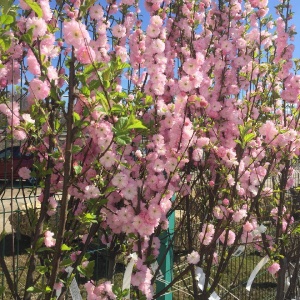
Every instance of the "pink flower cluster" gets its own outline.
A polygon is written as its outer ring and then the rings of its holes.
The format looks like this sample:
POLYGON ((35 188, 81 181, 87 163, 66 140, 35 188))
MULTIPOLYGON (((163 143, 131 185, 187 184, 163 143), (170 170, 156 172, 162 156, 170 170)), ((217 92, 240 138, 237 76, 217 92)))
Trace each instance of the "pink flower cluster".
POLYGON ((280 265, 276 262, 273 263, 273 264, 268 267, 268 270, 270 274, 275 275, 280 269, 280 265))
POLYGON ((27 180, 25 179, 29 179, 31 176, 30 172, 31 173, 30 169, 27 168, 27 167, 23 167, 19 169, 18 173, 21 178, 27 180))
POLYGON ((89 281, 84 285, 87 292, 87 300, 111 300, 116 299, 116 297, 112 291, 112 284, 109 282, 105 282, 97 286, 91 281, 89 281))
POLYGON ((56 242, 56 239, 53 238, 54 234, 54 233, 50 231, 46 231, 44 234, 44 243, 46 247, 51 247, 55 246, 56 242))

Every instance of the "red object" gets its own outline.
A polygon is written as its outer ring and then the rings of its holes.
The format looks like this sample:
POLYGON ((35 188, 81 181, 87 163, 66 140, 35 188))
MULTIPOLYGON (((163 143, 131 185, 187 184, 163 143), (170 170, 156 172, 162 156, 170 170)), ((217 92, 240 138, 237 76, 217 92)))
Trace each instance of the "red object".
POLYGON ((14 147, 9 147, 4 149, 0 151, 0 180, 12 180, 19 179, 20 177, 18 173, 18 170, 23 167, 28 167, 26 168, 32 169, 33 165, 33 155, 31 154, 22 154, 21 151, 21 147, 19 146, 12 146, 14 147))

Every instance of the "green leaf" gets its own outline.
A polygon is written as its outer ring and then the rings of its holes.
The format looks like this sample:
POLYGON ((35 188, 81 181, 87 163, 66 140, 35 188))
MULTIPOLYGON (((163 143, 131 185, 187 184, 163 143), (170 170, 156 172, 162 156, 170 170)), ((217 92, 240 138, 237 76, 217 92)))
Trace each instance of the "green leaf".
POLYGON ((96 100, 98 100, 103 108, 105 113, 108 113, 109 110, 108 101, 103 93, 99 92, 97 92, 96 95, 96 100))
POLYGON ((132 140, 128 134, 126 135, 118 135, 115 139, 116 143, 123 146, 130 144, 132 141, 132 140))
POLYGON ((83 149, 78 145, 73 145, 72 148, 71 152, 74 154, 78 153, 83 149))
POLYGON ((126 132, 128 129, 128 117, 120 117, 115 125, 115 128, 116 132, 126 132))
POLYGON ((6 1, 1 1, 1 5, 3 8, 3 13, 6 14, 8 13, 11 8, 13 4, 14 0, 4 0, 6 1))
POLYGON ((33 33, 33 28, 30 28, 27 32, 27 33, 22 35, 21 38, 21 39, 29 45, 32 43, 33 33))
POLYGON ((1 16, 0 17, 0 23, 3 25, 9 25, 13 23, 14 22, 14 18, 10 15, 3 15, 1 16))
POLYGON ((70 251, 72 248, 68 246, 65 244, 64 244, 61 246, 61 250, 64 251, 70 251))
POLYGON ((247 143, 251 141, 251 139, 252 141, 254 137, 255 139, 256 134, 254 133, 248 133, 250 134, 246 134, 244 137, 244 142, 247 143))
POLYGON ((118 69, 118 70, 122 70, 126 68, 130 68, 131 67, 130 64, 126 63, 127 62, 123 63, 121 61, 119 62, 118 63, 118 67, 117 65, 118 69))
POLYGON ((52 97, 54 99, 58 102, 60 102, 60 100, 57 94, 57 92, 55 88, 53 87, 51 87, 50 92, 51 99, 52 97))
POLYGON ((90 261, 86 267, 78 266, 77 265, 77 269, 79 272, 80 273, 86 277, 89 278, 93 275, 93 271, 94 269, 95 263, 94 261, 90 261))
POLYGON ((54 249, 52 249, 48 247, 42 247, 40 248, 35 252, 41 253, 44 252, 54 252, 54 249))
POLYGON ((39 288, 37 288, 32 286, 30 287, 25 291, 27 291, 33 293, 40 293, 43 291, 39 288))
POLYGON ((124 111, 124 107, 123 106, 119 104, 115 104, 115 106, 114 104, 111 110, 113 113, 122 113, 124 111))
POLYGON ((127 127, 129 129, 147 129, 147 127, 143 125, 141 121, 136 119, 135 119, 132 124, 127 127))
POLYGON ((111 72, 110 68, 108 68, 102 72, 101 75, 104 81, 109 81, 110 79, 110 74, 111 72))
POLYGON ((243 143, 239 140, 237 139, 233 140, 238 144, 242 145, 241 144, 243 143))
POLYGON ((103 83, 104 88, 107 89, 110 87, 110 81, 106 80, 104 80, 103 83))
POLYGON ((73 112, 73 119, 74 123, 78 121, 80 121, 80 116, 77 112, 73 112))
POLYGON ((4 52, 9 49, 9 48, 11 44, 11 40, 8 36, 4 35, 1 37, 0 38, 0 46, 3 50, 4 52))
POLYGON ((49 293, 53 290, 48 286, 46 286, 45 289, 45 293, 49 293))
POLYGON ((96 220, 96 215, 91 213, 87 213, 83 216, 82 220, 86 223, 92 222, 92 221, 96 220))
POLYGON ((73 261, 69 258, 66 259, 61 262, 61 266, 65 267, 69 266, 73 264, 73 261))
POLYGON ((97 90, 100 86, 100 80, 96 79, 94 80, 93 80, 89 83, 88 87, 90 91, 92 91, 97 90))
POLYGON ((85 15, 87 11, 96 1, 97 0, 87 0, 83 3, 85 4, 81 6, 80 9, 82 11, 82 15, 85 15))
POLYGON ((38 272, 42 275, 46 273, 48 270, 49 269, 45 266, 36 266, 36 268, 37 272, 38 272))
POLYGON ((145 97, 145 104, 148 105, 152 105, 153 104, 153 100, 152 96, 148 95, 145 97))
POLYGON ((106 193, 104 194, 110 193, 116 190, 116 187, 112 186, 111 186, 107 188, 104 193, 106 193))
POLYGON ((81 89, 82 94, 83 94, 88 97, 90 96, 90 90, 87 86, 83 86, 81 89))
POLYGON ((80 174, 82 170, 82 166, 78 165, 75 165, 77 166, 74 166, 74 170, 76 175, 79 175, 80 174))
POLYGON ((36 13, 39 18, 41 18, 43 16, 43 12, 40 6, 37 2, 35 2, 32 0, 24 0, 25 3, 36 13))

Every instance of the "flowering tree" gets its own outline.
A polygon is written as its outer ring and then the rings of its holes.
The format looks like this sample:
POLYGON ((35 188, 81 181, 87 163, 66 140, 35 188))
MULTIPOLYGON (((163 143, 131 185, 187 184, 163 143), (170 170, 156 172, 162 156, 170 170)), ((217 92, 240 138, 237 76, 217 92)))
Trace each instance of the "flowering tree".
MULTIPOLYGON (((64 298, 72 278, 64 267, 70 266, 89 280, 94 263, 88 259, 87 250, 93 239, 100 239, 110 252, 108 279, 113 280, 116 255, 136 253, 138 258, 131 278, 131 293, 134 299, 156 299, 189 273, 193 280, 191 295, 196 299, 208 299, 215 290, 233 254, 240 245, 253 245, 258 251, 265 251, 270 259, 269 272, 283 274, 291 245, 287 236, 298 232, 293 217, 295 206, 286 202, 286 191, 293 186, 293 164, 299 154, 299 103, 300 83, 297 64, 292 61, 294 46, 290 43, 296 31, 288 22, 291 18, 291 8, 288 0, 278 2, 276 20, 268 13, 268 0, 170 1, 146 0, 141 10, 139 1, 128 0, 114 1, 73 0, 47 1, 20 0, 18 8, 9 1, 1 5, 0 30, 0 86, 1 98, 0 111, 7 116, 7 132, 23 143, 23 152, 35 152, 35 170, 19 169, 20 177, 36 176, 42 189, 40 197, 41 211, 37 222, 33 228, 24 296, 16 294, 10 273, 5 274, 12 293, 16 299, 30 299, 32 291, 39 293, 41 299, 53 299, 56 290, 61 290, 59 300, 64 298), (187 232, 186 244, 187 264, 162 291, 155 293, 153 286, 157 273, 150 269, 159 254, 160 244, 159 235, 168 228, 168 216, 179 208, 184 212, 182 224, 187 232), (7 90, 14 91, 18 85, 27 96, 27 105, 6 98, 7 90), (204 285, 200 288, 195 264, 206 274, 204 285), (59 219, 57 229, 50 228, 49 219, 56 214, 59 219), (275 226, 266 230, 261 224, 270 217, 275 226), (40 272, 46 279, 37 285, 34 271, 40 272), (53 196, 62 192, 59 207, 53 196), (265 185, 272 176, 272 188, 265 185), (66 137, 64 143, 59 140, 63 133, 66 137)), ((89 281, 85 285, 89 299, 120 299, 127 293, 109 282, 99 285, 89 281)), ((277 299, 282 299, 284 280, 279 276, 277 299)), ((293 296, 292 283, 287 295, 293 296)), ((2 267, 6 262, 0 257, 2 267)))

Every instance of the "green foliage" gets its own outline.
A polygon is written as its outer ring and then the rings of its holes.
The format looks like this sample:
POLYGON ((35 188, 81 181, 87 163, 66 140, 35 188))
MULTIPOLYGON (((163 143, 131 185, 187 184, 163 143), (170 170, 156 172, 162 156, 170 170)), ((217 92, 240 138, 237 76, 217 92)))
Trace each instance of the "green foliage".
POLYGON ((3 25, 9 25, 13 23, 14 21, 14 20, 13 16, 9 15, 1 15, 0 18, 0 24, 3 25))
POLYGON ((115 134, 115 141, 120 145, 125 145, 130 143, 131 142, 130 131, 133 129, 147 129, 147 127, 143 125, 141 121, 137 119, 134 115, 130 115, 130 117, 120 117, 113 129, 113 130, 115 134))
POLYGON ((117 298, 115 299, 119 300, 123 300, 127 295, 128 297, 129 291, 128 289, 123 290, 119 287, 114 285, 112 288, 113 293, 115 294, 117 298))
POLYGON ((43 16, 43 12, 39 4, 36 2, 32 0, 24 0, 25 3, 36 13, 39 18, 41 18, 43 16))
POLYGON ((81 274, 87 278, 88 278, 92 277, 94 269, 95 263, 94 261, 89 261, 87 266, 83 267, 84 266, 77 266, 77 271, 81 274))
POLYGON ((240 139, 236 139, 235 142, 241 145, 242 149, 244 149, 249 142, 253 140, 256 136, 255 132, 252 132, 253 128, 252 129, 252 124, 246 124, 245 126, 241 125, 238 126, 240 134, 240 139))
POLYGON ((65 244, 64 243, 61 247, 61 250, 64 251, 69 251, 73 249, 65 244))

